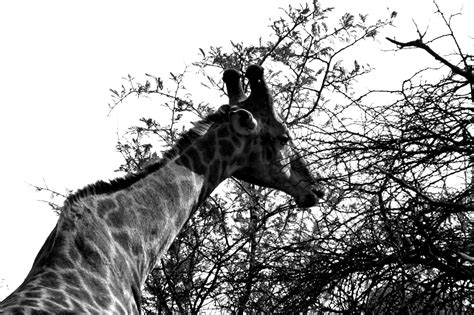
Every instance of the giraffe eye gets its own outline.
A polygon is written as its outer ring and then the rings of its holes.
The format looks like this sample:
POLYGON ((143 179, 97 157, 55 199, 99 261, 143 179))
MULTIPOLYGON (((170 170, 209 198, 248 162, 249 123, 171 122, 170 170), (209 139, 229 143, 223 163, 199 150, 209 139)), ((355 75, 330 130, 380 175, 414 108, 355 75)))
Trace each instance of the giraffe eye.
POLYGON ((275 139, 281 143, 281 145, 283 145, 287 144, 290 139, 288 136, 280 136, 275 139))

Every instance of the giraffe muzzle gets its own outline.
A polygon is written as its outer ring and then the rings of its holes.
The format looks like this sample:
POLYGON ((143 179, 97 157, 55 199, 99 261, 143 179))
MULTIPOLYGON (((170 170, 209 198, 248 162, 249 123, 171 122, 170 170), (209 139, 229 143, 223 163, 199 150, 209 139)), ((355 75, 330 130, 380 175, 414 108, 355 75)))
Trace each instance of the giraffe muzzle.
POLYGON ((314 187, 315 188, 312 187, 308 192, 301 197, 299 198, 295 198, 295 200, 298 206, 304 208, 312 207, 318 204, 319 203, 319 199, 324 197, 324 192, 319 189, 314 187))
POLYGON ((316 195, 312 194, 306 194, 302 199, 298 200, 296 200, 298 207, 305 208, 313 207, 314 206, 318 203, 318 199, 316 195))
POLYGON ((311 189, 314 194, 319 198, 323 198, 325 194, 324 191, 318 188, 313 188, 311 189))

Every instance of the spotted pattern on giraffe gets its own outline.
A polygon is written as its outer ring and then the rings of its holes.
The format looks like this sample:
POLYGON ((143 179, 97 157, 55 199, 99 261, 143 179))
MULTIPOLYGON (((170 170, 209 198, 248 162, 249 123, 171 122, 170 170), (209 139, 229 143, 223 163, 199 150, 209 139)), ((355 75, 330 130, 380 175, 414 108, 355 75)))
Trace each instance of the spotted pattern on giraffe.
POLYGON ((115 201, 110 198, 106 198, 99 200, 97 204, 97 212, 100 218, 104 219, 106 215, 107 214, 116 207, 116 205, 115 201))
POLYGON ((199 152, 194 148, 190 148, 186 151, 186 155, 188 156, 191 163, 191 167, 197 174, 202 175, 206 174, 207 170, 206 166, 202 163, 199 152))
POLYGON ((215 154, 216 141, 214 137, 210 137, 209 141, 205 142, 207 143, 203 143, 202 144, 203 140, 199 140, 197 141, 202 143, 198 143, 198 146, 202 147, 204 149, 201 151, 203 163, 209 164, 212 160, 214 158, 215 154))
POLYGON ((223 140, 219 140, 219 151, 220 155, 224 157, 228 157, 232 156, 235 151, 234 144, 229 141, 225 139, 221 139, 223 140))
POLYGON ((220 139, 226 138, 230 136, 231 134, 231 132, 229 126, 219 126, 221 127, 217 128, 217 137, 220 139))

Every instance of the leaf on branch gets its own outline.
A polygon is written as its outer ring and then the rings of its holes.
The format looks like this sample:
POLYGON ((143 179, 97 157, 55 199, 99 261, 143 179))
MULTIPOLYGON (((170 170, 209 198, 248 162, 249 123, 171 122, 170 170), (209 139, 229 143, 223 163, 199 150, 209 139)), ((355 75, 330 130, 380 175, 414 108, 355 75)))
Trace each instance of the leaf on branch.
POLYGON ((315 22, 316 23, 313 23, 311 27, 312 33, 314 36, 318 36, 318 35, 320 32, 320 24, 315 22))
POLYGON ((343 27, 347 28, 353 25, 354 17, 352 14, 347 13, 343 15, 342 19, 342 23, 341 23, 343 27))
POLYGON ((377 33, 377 29, 373 28, 375 29, 368 30, 366 34, 367 37, 372 37, 372 38, 376 36, 378 32, 377 33))
POLYGON ((145 73, 145 75, 154 79, 156 86, 156 91, 164 89, 163 88, 163 80, 162 82, 161 78, 157 77, 147 73, 145 73))
POLYGON ((328 47, 321 48, 319 52, 321 56, 328 56, 334 51, 333 48, 328 46, 328 47))
POLYGON ((172 78, 174 81, 178 81, 177 76, 171 72, 170 73, 170 74, 172 78))
POLYGON ((360 68, 361 68, 358 62, 356 61, 358 60, 354 60, 354 68, 353 73, 355 73, 359 72, 360 68))
POLYGON ((315 75, 316 76, 320 75, 326 68, 324 67, 320 67, 322 68, 318 69, 315 75))

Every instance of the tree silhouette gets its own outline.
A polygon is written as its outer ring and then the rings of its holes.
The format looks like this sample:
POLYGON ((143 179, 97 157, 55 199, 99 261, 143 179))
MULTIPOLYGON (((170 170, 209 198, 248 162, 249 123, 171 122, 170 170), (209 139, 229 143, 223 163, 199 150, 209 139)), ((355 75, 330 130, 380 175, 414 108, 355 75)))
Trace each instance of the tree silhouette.
POLYGON ((372 69, 361 60, 354 60, 349 53, 373 38, 397 16, 395 11, 386 19, 369 24, 367 16, 346 14, 336 19, 331 9, 324 9, 314 2, 300 7, 289 6, 270 26, 271 34, 256 45, 234 43, 227 49, 218 46, 200 50, 201 58, 181 74, 171 73, 170 83, 148 73, 142 82, 129 75, 120 90, 112 89, 111 110, 121 110, 117 106, 133 95, 157 98, 162 114, 171 118, 164 123, 152 118, 143 118, 120 139, 116 147, 125 159, 119 170, 135 172, 173 143, 188 121, 212 111, 216 104, 194 103, 185 83, 188 77, 197 78, 212 91, 225 91, 219 77, 225 68, 243 69, 250 63, 262 64, 280 114, 293 134, 296 143, 313 170, 319 173, 327 195, 320 206, 301 210, 286 196, 280 193, 231 180, 226 181, 194 214, 146 283, 143 300, 145 313, 155 314, 179 312, 195 314, 204 309, 222 309, 241 314, 253 312, 361 312, 370 313, 473 312, 474 241, 472 184, 473 152, 471 88, 474 82, 468 54, 458 41, 451 23, 455 16, 446 16, 436 3, 437 15, 448 32, 430 39, 418 30, 417 39, 405 42, 388 39, 398 49, 422 49, 433 62, 431 67, 413 70, 414 74, 403 81, 399 89, 359 91, 355 83, 372 69), (446 56, 432 48, 435 41, 449 39, 455 53, 446 56))

